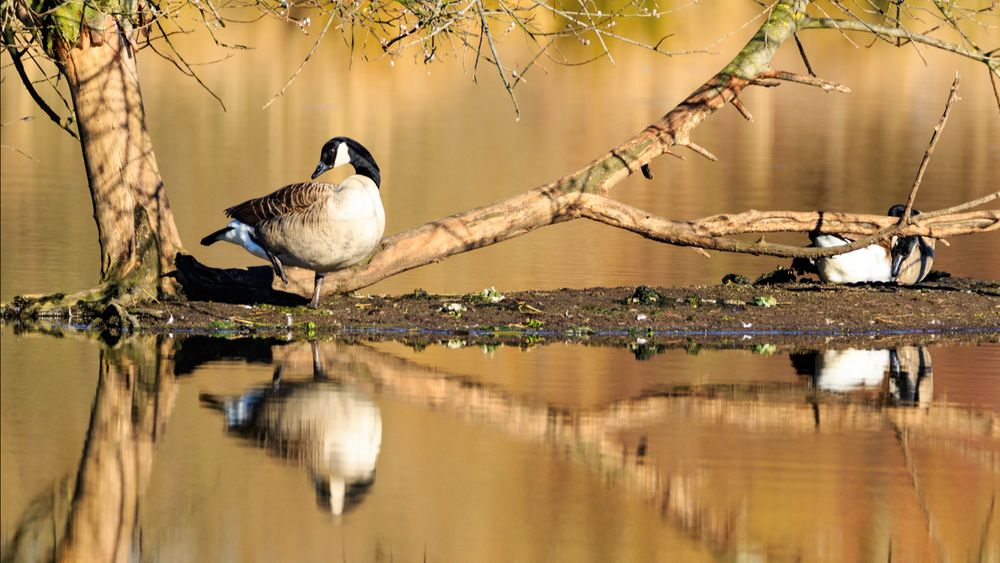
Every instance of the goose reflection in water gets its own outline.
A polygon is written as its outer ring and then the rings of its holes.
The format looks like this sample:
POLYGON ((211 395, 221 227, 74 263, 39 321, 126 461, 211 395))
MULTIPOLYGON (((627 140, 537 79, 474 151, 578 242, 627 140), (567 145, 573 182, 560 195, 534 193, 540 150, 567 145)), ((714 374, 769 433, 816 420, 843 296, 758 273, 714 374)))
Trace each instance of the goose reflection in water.
POLYGON ((792 354, 791 360, 798 374, 811 377, 814 386, 819 390, 841 393, 880 388, 887 383, 888 396, 892 401, 901 404, 925 406, 929 404, 933 393, 932 367, 930 355, 925 346, 903 346, 889 349, 859 349, 829 350, 792 354))
POLYGON ((313 345, 313 378, 308 381, 286 382, 282 380, 283 365, 276 367, 272 385, 251 390, 239 396, 225 397, 201 394, 201 402, 220 411, 225 415, 226 430, 245 438, 255 445, 306 467, 315 486, 318 504, 335 515, 340 515, 361 503, 374 483, 376 462, 380 449, 382 432, 380 411, 374 402, 361 391, 326 378, 319 363, 318 352, 313 345))

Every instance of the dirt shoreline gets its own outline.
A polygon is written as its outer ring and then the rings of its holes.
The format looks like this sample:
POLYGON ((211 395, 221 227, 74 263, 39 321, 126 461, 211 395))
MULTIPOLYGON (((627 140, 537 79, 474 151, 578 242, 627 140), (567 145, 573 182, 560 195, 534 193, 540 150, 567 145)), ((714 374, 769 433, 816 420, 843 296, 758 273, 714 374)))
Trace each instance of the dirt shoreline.
MULTIPOLYGON (((588 288, 503 293, 487 290, 479 294, 430 295, 420 290, 401 295, 361 295, 328 297, 316 311, 303 306, 249 305, 199 301, 154 303, 127 311, 136 332, 203 334, 226 336, 328 337, 418 342, 447 341, 457 337, 468 343, 526 343, 574 340, 620 345, 630 342, 701 343, 716 346, 751 344, 750 340, 803 345, 833 339, 841 343, 939 341, 1000 342, 1000 281, 947 278, 913 287, 886 285, 833 286, 814 283, 789 283, 773 285, 733 284, 708 286, 588 288)), ((86 327, 86 319, 47 319, 50 325, 86 327)), ((20 320, 14 329, 32 330, 31 324, 20 320)))

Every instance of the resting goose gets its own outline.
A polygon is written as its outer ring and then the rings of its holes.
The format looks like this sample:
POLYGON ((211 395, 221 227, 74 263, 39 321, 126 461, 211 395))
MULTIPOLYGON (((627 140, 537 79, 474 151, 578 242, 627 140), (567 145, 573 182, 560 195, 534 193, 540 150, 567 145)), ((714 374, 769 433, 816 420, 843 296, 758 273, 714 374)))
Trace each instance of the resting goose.
POLYGON ((318 307, 322 282, 327 273, 357 264, 368 258, 375 249, 384 232, 385 217, 380 195, 380 171, 370 152, 355 140, 345 137, 334 137, 323 146, 319 163, 311 177, 315 179, 327 170, 350 163, 356 172, 338 185, 318 182, 310 182, 287 185, 266 196, 252 199, 228 208, 225 212, 232 220, 226 227, 203 238, 201 244, 207 246, 221 240, 241 246, 254 255, 270 261, 276 274, 287 284, 283 264, 315 270, 315 282, 310 307, 318 307))
MULTIPOLYGON (((917 284, 927 277, 931 270, 935 254, 936 239, 920 236, 896 237, 893 242, 892 252, 891 275, 897 283, 905 285, 917 284)), ((888 215, 896 217, 902 217, 906 206, 898 204, 890 208, 888 215)), ((912 215, 919 215, 919 211, 912 209, 912 215)))
MULTIPOLYGON (((821 280, 826 283, 895 282, 905 285, 917 284, 924 279, 930 271, 934 256, 934 240, 926 237, 912 236, 910 237, 895 237, 890 241, 884 241, 843 254, 819 259, 815 261, 816 272, 821 280)), ((813 246, 825 248, 845 245, 854 242, 850 239, 836 234, 809 234, 813 246)), ((896 204, 886 214, 896 217, 902 216, 906 206, 896 204)), ((920 213, 914 209, 911 213, 915 215, 920 213)))

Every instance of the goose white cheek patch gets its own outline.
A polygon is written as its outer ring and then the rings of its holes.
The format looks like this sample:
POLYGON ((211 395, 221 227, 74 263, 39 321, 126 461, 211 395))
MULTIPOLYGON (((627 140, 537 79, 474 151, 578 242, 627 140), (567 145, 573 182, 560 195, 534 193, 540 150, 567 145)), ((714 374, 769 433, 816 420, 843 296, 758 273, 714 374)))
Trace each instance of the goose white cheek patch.
POLYGON ((333 167, 338 167, 342 165, 350 163, 350 157, 346 143, 341 143, 338 147, 333 167))

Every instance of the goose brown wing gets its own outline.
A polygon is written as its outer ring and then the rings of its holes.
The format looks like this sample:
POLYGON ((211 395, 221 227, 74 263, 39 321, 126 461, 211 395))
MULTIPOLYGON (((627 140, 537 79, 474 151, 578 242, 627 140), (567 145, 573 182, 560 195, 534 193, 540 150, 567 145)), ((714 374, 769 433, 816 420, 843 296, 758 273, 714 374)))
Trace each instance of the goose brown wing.
POLYGON ((257 198, 251 199, 226 209, 226 215, 250 226, 254 226, 261 222, 286 215, 302 213, 320 202, 329 194, 333 186, 325 183, 299 183, 285 186, 268 195, 257 198))

